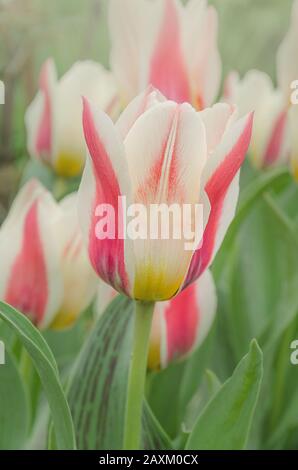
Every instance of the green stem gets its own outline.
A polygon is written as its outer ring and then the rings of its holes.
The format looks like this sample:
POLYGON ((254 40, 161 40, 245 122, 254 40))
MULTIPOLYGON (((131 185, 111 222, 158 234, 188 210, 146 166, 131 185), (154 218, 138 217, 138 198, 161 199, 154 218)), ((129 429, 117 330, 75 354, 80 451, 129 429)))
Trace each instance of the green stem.
POLYGON ((136 450, 140 448, 141 434, 141 423, 144 393, 149 344, 154 304, 137 301, 135 303, 135 319, 132 353, 128 381, 127 395, 125 415, 124 440, 124 450, 136 450))

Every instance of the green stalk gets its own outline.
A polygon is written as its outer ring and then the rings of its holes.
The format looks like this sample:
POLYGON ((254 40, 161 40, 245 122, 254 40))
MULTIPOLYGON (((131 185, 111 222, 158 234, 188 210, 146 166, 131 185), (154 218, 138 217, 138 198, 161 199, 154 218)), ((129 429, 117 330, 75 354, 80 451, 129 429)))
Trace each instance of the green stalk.
POLYGON ((133 343, 131 360, 128 381, 127 395, 125 415, 124 439, 123 450, 136 450, 140 448, 141 438, 141 424, 145 384, 149 344, 153 312, 154 308, 154 303, 148 303, 137 301, 135 303, 135 317, 133 343))

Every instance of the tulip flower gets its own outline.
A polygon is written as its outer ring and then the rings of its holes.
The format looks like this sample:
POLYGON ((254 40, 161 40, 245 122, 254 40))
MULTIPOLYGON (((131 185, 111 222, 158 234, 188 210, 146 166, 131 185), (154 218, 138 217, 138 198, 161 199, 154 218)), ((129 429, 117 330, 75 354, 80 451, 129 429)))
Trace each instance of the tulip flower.
POLYGON ((202 112, 197 112, 188 104, 179 104, 166 100, 157 92, 150 89, 132 101, 115 125, 108 116, 85 100, 83 115, 84 132, 89 152, 79 192, 79 212, 91 262, 96 273, 118 291, 138 300, 149 301, 159 301, 169 299, 197 278, 210 264, 224 237, 226 231, 234 215, 237 203, 239 171, 250 141, 252 125, 252 113, 236 121, 234 108, 226 104, 219 104, 202 112), (119 211, 118 198, 122 194, 130 203, 142 203, 147 207, 154 203, 167 204, 201 203, 207 220, 200 245, 194 251, 185 251, 184 240, 124 240, 120 235, 120 225, 115 239, 100 239, 95 232, 98 219, 95 208, 103 204, 113 205, 118 220, 124 217, 119 211))
POLYGON ((27 131, 28 149, 31 156, 42 161, 47 164, 59 175, 65 177, 71 177, 79 175, 82 171, 85 160, 85 145, 81 122, 82 104, 81 96, 83 95, 93 100, 96 105, 113 116, 117 113, 118 105, 117 93, 112 74, 99 65, 90 61, 78 62, 58 81, 54 62, 50 59, 43 65, 40 76, 40 90, 26 112, 25 121, 27 131))
POLYGON ((49 328, 54 320, 56 328, 62 328, 70 325, 84 308, 89 304, 93 295, 91 282, 93 278, 93 289, 95 289, 95 281, 87 259, 78 228, 75 200, 75 196, 70 196, 59 204, 55 202, 50 193, 39 183, 35 180, 31 180, 21 189, 14 202, 9 213, 0 230, 0 253, 1 261, 0 284, 0 298, 13 306, 29 317, 36 326, 41 329, 49 328))
POLYGON ((58 310, 51 325, 52 329, 62 329, 73 325, 79 316, 90 304, 95 295, 97 286, 97 279, 91 267, 82 237, 79 226, 77 210, 77 193, 72 193, 59 202, 60 215, 55 224, 55 235, 60 245, 60 270, 62 274, 63 286, 63 296, 58 310))
POLYGON ((249 112, 254 111, 254 125, 251 142, 250 151, 250 155, 252 163, 257 169, 285 164, 288 162, 289 152, 288 115, 283 96, 280 90, 274 88, 272 81, 268 75, 258 70, 250 70, 241 81, 236 72, 232 72, 226 80, 224 96, 225 101, 236 104, 240 115, 244 115, 249 112))
POLYGON ((202 344, 208 333, 212 325, 216 311, 216 294, 214 282, 210 271, 206 270, 199 279, 188 287, 175 297, 168 301, 156 303, 154 309, 153 320, 150 339, 148 361, 148 367, 152 369, 166 368, 171 362, 183 359, 189 355, 202 344))
MULTIPOLYGON (((83 124, 88 153, 79 193, 79 215, 91 263, 97 275, 117 290, 136 299, 136 309, 132 357, 129 374, 124 437, 124 449, 137 449, 140 441, 142 404, 154 302, 170 299, 200 277, 212 261, 234 216, 239 192, 239 171, 250 142, 252 127, 252 113, 237 120, 234 108, 226 104, 220 104, 199 113, 190 104, 168 101, 156 91, 149 89, 131 102, 115 125, 106 114, 84 99, 83 124), (179 208, 200 203, 203 208, 202 225, 204 229, 197 245, 191 250, 186 250, 185 238, 151 238, 144 228, 145 237, 135 239, 125 236, 126 230, 124 203, 119 205, 119 198, 130 206, 137 205, 149 211, 152 206, 162 204, 168 207, 175 203, 179 208), (105 225, 109 226, 107 233, 98 217, 104 207, 107 212, 105 225), (110 208, 112 208, 114 217, 109 220, 110 208)), ((187 222, 188 228, 195 225, 190 214, 187 222)), ((142 229, 143 221, 142 217, 138 222, 142 229)))
MULTIPOLYGON (((186 358, 190 354, 203 343, 212 325, 215 316, 217 303, 216 292, 214 282, 210 270, 206 270, 199 279, 192 284, 175 297, 168 301, 155 303, 149 346, 148 365, 150 369, 162 369, 167 367, 171 362, 186 358)), ((105 283, 100 283, 98 288, 97 299, 95 306, 97 315, 101 315, 111 300, 116 296, 117 292, 105 283)))
POLYGON ((298 80, 298 64, 297 60, 298 52, 298 0, 295 0, 293 3, 290 27, 277 52, 277 74, 278 84, 283 94, 286 103, 290 105, 291 99, 291 95, 293 91, 292 84, 293 82, 298 80))
POLYGON ((118 82, 123 102, 127 103, 146 88, 150 84, 161 91, 166 97, 179 103, 189 102, 197 109, 202 109, 212 104, 218 93, 221 76, 221 62, 217 46, 218 19, 216 11, 213 6, 208 6, 206 0, 191 0, 184 6, 176 0, 153 1, 143 0, 109 0, 109 19, 111 42, 111 54, 110 58, 111 68, 118 82))

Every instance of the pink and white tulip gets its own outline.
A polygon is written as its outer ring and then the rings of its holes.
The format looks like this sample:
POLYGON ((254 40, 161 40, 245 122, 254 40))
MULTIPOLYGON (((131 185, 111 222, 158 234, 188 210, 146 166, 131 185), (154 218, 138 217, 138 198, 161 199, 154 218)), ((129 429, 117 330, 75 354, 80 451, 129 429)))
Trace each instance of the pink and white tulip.
MULTIPOLYGON (((193 283, 175 297, 168 301, 156 303, 154 308, 153 321, 151 331, 149 348, 148 365, 149 369, 159 369, 167 367, 171 362, 183 359, 190 355, 197 348, 201 345, 209 332, 215 317, 217 305, 217 301, 215 285, 210 270, 206 270, 198 280, 193 283)), ((96 314, 100 316, 110 302, 116 295, 116 291, 104 283, 100 283, 98 290, 96 305, 96 314)))
POLYGON ((298 63, 297 59, 298 55, 298 0, 295 0, 293 3, 290 27, 279 48, 277 55, 277 79, 279 87, 282 91, 285 102, 288 106, 291 102, 291 95, 293 91, 292 87, 292 83, 298 80, 298 63))
POLYGON ((209 332, 215 316, 217 304, 215 285, 210 271, 206 270, 198 280, 192 284, 171 300, 164 302, 158 302, 155 306, 150 341, 148 361, 148 367, 151 369, 158 369, 167 367, 171 362, 183 359, 192 353, 201 345, 209 332))
POLYGON ((298 63, 297 59, 298 55, 298 0, 294 0, 293 4, 290 27, 278 50, 277 59, 277 73, 278 83, 282 91, 285 103, 285 107, 288 107, 289 123, 290 157, 290 164, 293 175, 296 181, 298 181, 298 105, 297 101, 298 73, 298 63))
POLYGON ((242 116, 249 112, 254 111, 254 124, 250 148, 250 158, 253 165, 259 169, 271 166, 283 165, 288 163, 289 155, 289 136, 287 107, 285 105, 284 98, 280 90, 274 88, 272 81, 268 75, 263 72, 256 70, 250 70, 241 81, 236 72, 232 72, 228 77, 225 84, 224 97, 226 102, 237 105, 240 116, 242 116))
POLYGON ((109 0, 109 19, 111 42, 111 52, 110 61, 112 70, 118 82, 123 102, 126 104, 150 84, 161 91, 166 97, 179 103, 189 102, 197 109, 203 109, 213 103, 218 93, 221 76, 221 62, 217 45, 218 22, 217 13, 213 6, 208 6, 207 0, 191 0, 184 6, 178 0, 109 0))
POLYGON ((120 292, 138 300, 157 301, 170 299, 198 278, 210 265, 235 214, 239 189, 239 172, 250 142, 253 118, 251 113, 237 121, 234 109, 226 104, 220 104, 198 113, 190 104, 180 104, 166 100, 156 91, 150 89, 132 101, 115 125, 107 115, 97 109, 86 100, 84 104, 83 123, 88 152, 86 164, 79 192, 79 214, 93 269, 102 279, 120 292), (151 204, 202 204, 205 218, 203 237, 194 251, 185 250, 185 239, 133 240, 129 238, 123 239, 123 228, 124 214, 118 203, 119 196, 126 196, 128 203, 141 204, 147 207, 151 204), (115 239, 97 237, 96 228, 98 218, 95 210, 101 203, 113 206, 118 221, 115 239))
POLYGON ((78 228, 77 215, 73 208, 70 208, 70 197, 64 202, 57 204, 49 192, 39 183, 35 180, 31 180, 19 192, 6 219, 0 229, 0 253, 1 261, 0 284, 0 298, 13 306, 29 317, 35 325, 42 329, 49 327, 55 319, 57 327, 65 327, 70 325, 84 308, 89 304, 94 293, 96 285, 93 273, 89 265, 78 228), (93 281, 93 293, 91 286, 93 281))
POLYGON ((39 91, 37 95, 26 112, 25 121, 27 132, 28 150, 31 156, 38 159, 51 166, 57 174, 68 177, 77 176, 82 172, 85 160, 85 145, 81 121, 82 107, 82 95, 86 96, 93 100, 96 105, 107 112, 113 117, 118 111, 118 101, 116 87, 112 74, 106 70, 100 65, 90 61, 78 62, 58 81, 54 60, 48 59, 41 69, 39 91))
POLYGON ((59 202, 60 215, 55 224, 55 235, 60 247, 60 271, 62 275, 63 287, 63 296, 58 310, 51 325, 51 328, 62 329, 72 325, 76 321, 79 316, 90 304, 95 296, 98 282, 97 278, 90 264, 87 251, 84 244, 81 233, 78 220, 77 203, 77 193, 72 193, 59 202))

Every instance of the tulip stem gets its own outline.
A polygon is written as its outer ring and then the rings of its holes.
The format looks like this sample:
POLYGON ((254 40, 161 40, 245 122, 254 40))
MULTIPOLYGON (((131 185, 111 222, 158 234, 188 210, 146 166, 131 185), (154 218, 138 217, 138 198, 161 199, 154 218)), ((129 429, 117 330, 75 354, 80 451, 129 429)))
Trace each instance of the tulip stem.
POLYGON ((148 355, 150 334, 154 307, 154 303, 147 303, 136 300, 135 305, 134 332, 128 383, 125 416, 124 439, 124 450, 136 450, 140 448, 141 436, 141 424, 143 405, 148 355))

